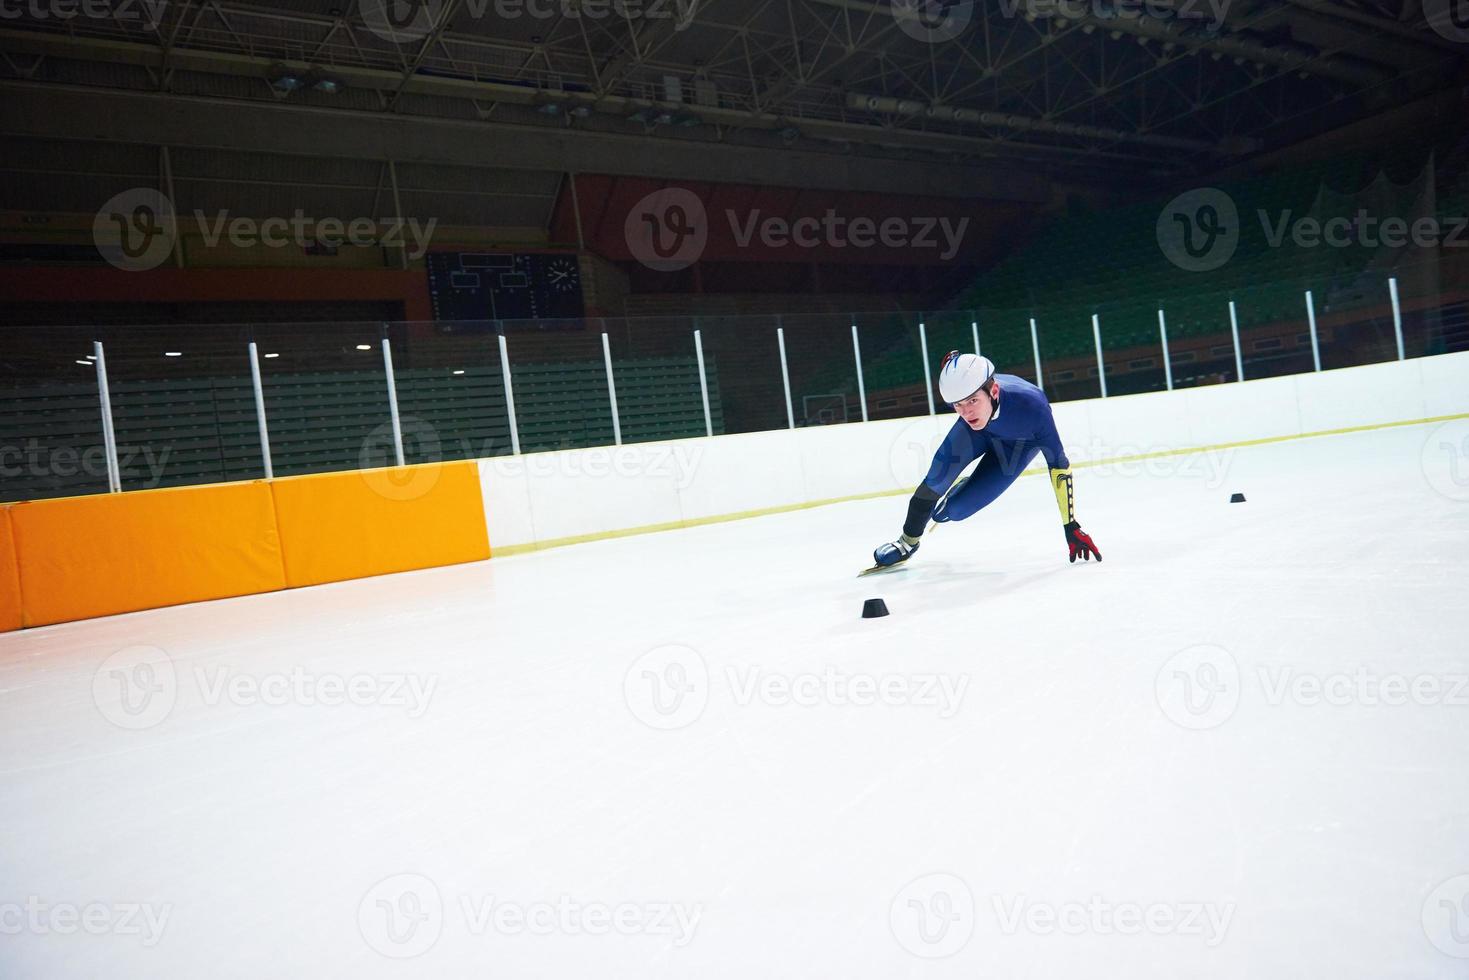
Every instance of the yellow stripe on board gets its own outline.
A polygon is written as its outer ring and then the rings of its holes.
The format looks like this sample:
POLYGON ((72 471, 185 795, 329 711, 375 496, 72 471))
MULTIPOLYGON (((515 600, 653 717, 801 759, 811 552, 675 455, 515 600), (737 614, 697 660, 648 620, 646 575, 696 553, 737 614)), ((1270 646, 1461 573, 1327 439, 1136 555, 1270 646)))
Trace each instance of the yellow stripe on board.
MULTIPOLYGON (((552 548, 595 541, 740 520, 847 502, 911 494, 907 488, 867 493, 648 525, 516 545, 495 546, 491 540, 492 556, 510 556, 552 548)), ((1303 439, 1430 424, 1469 418, 1469 412, 1419 419, 1372 424, 1273 437, 1115 457, 1071 464, 1073 469, 1189 454, 1286 442, 1303 439)), ((1025 476, 1046 472, 1043 467, 1021 474, 1025 476)))

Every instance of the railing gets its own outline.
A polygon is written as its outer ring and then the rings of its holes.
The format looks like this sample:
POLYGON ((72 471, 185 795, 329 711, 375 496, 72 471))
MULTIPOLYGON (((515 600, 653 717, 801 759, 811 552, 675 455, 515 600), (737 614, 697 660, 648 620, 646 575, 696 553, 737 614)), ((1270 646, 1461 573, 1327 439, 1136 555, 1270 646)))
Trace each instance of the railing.
POLYGON ((1276 283, 1159 306, 1138 302, 1072 310, 977 309, 933 312, 516 321, 6 328, 0 355, 0 501, 127 490, 913 416, 948 410, 933 392, 932 371, 947 350, 979 350, 1002 371, 1039 382, 1054 402, 1229 382, 1469 349, 1469 289, 1404 272, 1356 275, 1352 282, 1276 283))

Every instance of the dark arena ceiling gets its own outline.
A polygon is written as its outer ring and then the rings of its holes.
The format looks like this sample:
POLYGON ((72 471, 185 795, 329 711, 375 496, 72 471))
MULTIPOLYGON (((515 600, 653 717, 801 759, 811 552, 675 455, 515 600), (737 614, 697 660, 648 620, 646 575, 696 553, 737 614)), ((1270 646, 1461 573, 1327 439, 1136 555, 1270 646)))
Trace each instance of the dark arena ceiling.
MULTIPOLYGON (((656 173, 660 151, 757 150, 964 166, 999 165, 1030 174, 1099 182, 1208 172, 1464 82, 1469 28, 1448 17, 1449 0, 962 0, 313 0, 249 4, 216 0, 8 0, 0 24, 0 80, 17 136, 118 139, 89 129, 80 96, 98 109, 94 130, 133 114, 140 143, 165 142, 160 115, 197 130, 227 102, 315 111, 326 135, 344 119, 433 119, 495 127, 504 158, 480 160, 485 166, 534 166, 535 159, 518 159, 515 134, 542 130, 568 147, 584 139, 608 173, 656 173)), ((269 146, 267 115, 240 116, 211 146, 244 150, 269 146)), ((352 157, 355 148, 321 146, 322 155, 352 157)))

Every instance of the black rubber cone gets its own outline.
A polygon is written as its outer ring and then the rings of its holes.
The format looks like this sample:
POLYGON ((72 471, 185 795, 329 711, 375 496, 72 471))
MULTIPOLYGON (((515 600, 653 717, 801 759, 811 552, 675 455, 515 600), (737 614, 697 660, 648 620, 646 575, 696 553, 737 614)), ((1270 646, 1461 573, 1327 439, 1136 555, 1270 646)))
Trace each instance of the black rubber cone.
POLYGON ((865 600, 862 612, 862 618, 877 618, 889 615, 889 611, 883 599, 879 598, 865 600))

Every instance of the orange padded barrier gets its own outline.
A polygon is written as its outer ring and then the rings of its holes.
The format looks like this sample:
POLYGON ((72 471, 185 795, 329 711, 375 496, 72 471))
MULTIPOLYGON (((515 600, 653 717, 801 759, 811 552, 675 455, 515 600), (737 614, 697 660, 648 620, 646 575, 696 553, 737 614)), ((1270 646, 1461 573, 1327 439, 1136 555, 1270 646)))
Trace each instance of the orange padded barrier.
POLYGON ((477 465, 474 460, 277 479, 271 483, 283 548, 287 585, 295 587, 487 559, 490 553, 477 465))
POLYGON ((258 482, 166 489, 22 502, 8 508, 18 561, 24 626, 35 626, 189 602, 278 590, 286 585, 270 487, 258 482))
POLYGON ((8 506, 0 506, 0 632, 19 629, 22 625, 21 603, 17 561, 15 553, 8 506))

